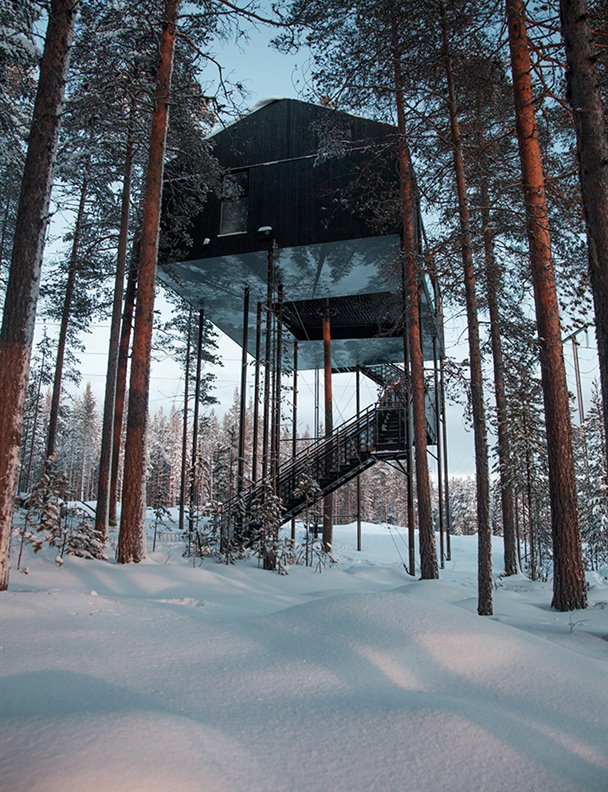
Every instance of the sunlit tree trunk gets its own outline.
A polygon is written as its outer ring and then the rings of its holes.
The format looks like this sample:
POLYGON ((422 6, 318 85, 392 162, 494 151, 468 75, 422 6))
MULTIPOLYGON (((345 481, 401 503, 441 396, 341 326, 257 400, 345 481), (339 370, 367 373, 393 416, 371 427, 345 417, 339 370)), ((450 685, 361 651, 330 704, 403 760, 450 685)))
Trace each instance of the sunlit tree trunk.
POLYGON ((158 249, 163 172, 169 113, 169 106, 179 0, 166 0, 164 21, 159 46, 159 55, 144 196, 138 279, 138 293, 136 309, 129 395, 122 506, 117 556, 118 563, 140 562, 145 555, 145 491, 146 469, 146 430, 148 406, 155 285, 158 249))
POLYGON ((418 268, 414 217, 416 208, 412 180, 412 173, 407 141, 406 121, 402 86, 401 55, 397 42, 397 18, 392 19, 393 62, 397 118, 398 152, 403 230, 403 251, 404 255, 408 342, 411 374, 417 499, 420 552, 421 579, 431 579, 439 577, 435 539, 432 519, 430 486, 428 466, 425 405, 424 363, 421 339, 421 323, 418 298, 418 268))
POLYGON ((531 73, 532 67, 525 21, 524 0, 506 0, 506 4, 513 83, 517 133, 525 198, 530 261, 535 300, 547 438, 553 548, 553 607, 563 611, 586 607, 587 602, 577 508, 568 395, 563 356, 558 300, 551 250, 545 190, 545 181, 536 121, 531 73))
POLYGON ((12 524, 13 504, 18 471, 20 438, 34 328, 53 171, 69 57, 70 45, 79 0, 52 0, 49 10, 49 20, 42 59, 19 201, 10 275, 7 287, 0 341, 0 486, 0 590, 7 589, 9 569, 9 543, 12 524))

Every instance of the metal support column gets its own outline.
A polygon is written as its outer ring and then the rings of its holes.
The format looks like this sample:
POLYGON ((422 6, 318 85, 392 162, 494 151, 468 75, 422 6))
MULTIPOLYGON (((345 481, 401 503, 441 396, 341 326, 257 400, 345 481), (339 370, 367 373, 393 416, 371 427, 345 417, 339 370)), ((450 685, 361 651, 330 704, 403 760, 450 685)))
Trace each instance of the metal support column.
POLYGON ((404 360, 404 380, 403 384, 405 417, 406 465, 406 483, 408 543, 408 573, 414 577, 416 573, 415 548, 415 528, 413 466, 412 435, 412 426, 410 388, 409 352, 407 337, 406 323, 404 321, 403 338, 404 360))
MULTIPOLYGON (((331 329, 329 300, 326 300, 325 309, 323 317, 323 340, 324 362, 324 398, 325 436, 330 437, 333 432, 332 374, 331 357, 331 329)), ((323 532, 323 546, 326 551, 330 552, 333 540, 333 492, 324 497, 323 532)), ((325 475, 329 474, 332 460, 329 455, 326 461, 327 470, 325 475)))
MULTIPOLYGON (((297 453, 297 416, 298 376, 298 342, 294 339, 293 346, 293 389, 292 412, 292 459, 294 459, 297 453)), ((291 521, 291 540, 295 542, 296 534, 296 522, 294 517, 291 521)), ((295 480, 292 484, 292 489, 295 488, 295 480)))
POLYGON ((187 448, 188 414, 189 386, 190 370, 191 335, 192 313, 192 307, 190 307, 188 318, 187 340, 186 349, 185 372, 184 401, 182 428, 181 468, 180 479, 179 517, 178 524, 179 532, 184 530, 185 501, 186 487, 187 461, 187 448))
POLYGON ((279 282, 277 292, 278 298, 276 324, 276 337, 273 391, 274 395, 273 408, 273 428, 271 446, 271 472, 273 483, 273 488, 276 492, 280 459, 280 445, 281 427, 282 375, 283 331, 282 323, 284 294, 282 284, 279 282))
POLYGON ((265 479, 269 469, 269 440, 270 416, 271 359, 273 317, 272 304, 274 273, 274 242, 268 250, 267 265, 267 285, 266 308, 265 368, 263 416, 262 461, 262 479, 265 479))
POLYGON ((432 339, 433 353, 433 376, 435 395, 435 420, 437 447, 438 501, 438 513, 440 548, 440 566, 443 570, 445 566, 444 537, 443 488, 442 453, 441 430, 441 412, 438 367, 437 344, 437 336, 435 332, 432 339))
POLYGON ((445 403, 444 364, 443 356, 439 361, 440 369, 440 381, 441 403, 442 425, 443 458, 444 472, 445 508, 446 553, 446 560, 451 561, 451 520, 449 494, 448 448, 447 443, 447 425, 445 403))
POLYGON ((245 460, 245 445, 246 411, 247 371, 247 355, 249 323, 249 305, 250 291, 249 287, 245 287, 243 294, 243 322, 240 397, 239 424, 238 452, 237 469, 237 487, 236 485, 237 497, 241 494, 244 482, 245 460))
POLYGON ((320 407, 319 403, 320 399, 320 392, 319 369, 315 369, 314 374, 314 440, 318 441, 320 437, 319 433, 320 423, 320 407))
POLYGON ((262 303, 258 301, 256 316, 256 340, 255 363, 254 388, 254 402, 253 425, 252 450, 252 473, 251 475, 253 483, 257 481, 258 454, 259 430, 259 396, 260 374, 261 334, 261 325, 262 303))
MULTIPOLYGON (((360 472, 356 478, 356 497, 357 519, 357 551, 361 551, 362 546, 361 539, 361 499, 360 472)), ((357 418, 359 418, 360 412, 360 370, 357 366, 356 373, 356 410, 357 418)))
POLYGON ((194 529, 194 509, 196 498, 196 494, 198 479, 198 434, 199 412, 200 386, 202 359, 202 350, 205 318, 203 309, 199 310, 199 321, 197 345, 197 357, 195 382, 193 419, 192 442, 191 474, 190 489, 189 519, 188 523, 189 527, 189 550, 191 547, 192 536, 194 529))

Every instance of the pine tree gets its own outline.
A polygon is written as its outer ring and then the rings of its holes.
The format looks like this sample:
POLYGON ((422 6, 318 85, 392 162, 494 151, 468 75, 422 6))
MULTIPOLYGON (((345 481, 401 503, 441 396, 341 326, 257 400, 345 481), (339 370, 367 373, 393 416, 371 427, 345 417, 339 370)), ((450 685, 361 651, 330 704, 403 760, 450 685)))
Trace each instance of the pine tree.
POLYGON ((579 427, 577 447, 577 473, 581 527, 585 560, 588 569, 599 570, 608 563, 608 467, 606 461, 606 441, 603 429, 602 402, 597 385, 594 384, 589 409, 583 426, 579 427))
POLYGON ((608 32, 604 24, 603 43, 597 39, 587 0, 560 0, 561 27, 565 45, 567 62, 568 96, 572 109, 576 131, 581 187, 587 227, 589 254, 589 268, 594 299, 596 332, 603 398, 604 432, 608 434, 608 225, 608 138, 606 98, 602 97, 599 68, 600 48, 608 46, 608 32))
POLYGON ((534 107, 534 97, 531 74, 532 64, 526 31, 525 10, 522 0, 506 0, 517 131, 526 207, 531 269, 535 295, 549 456, 549 484, 551 492, 553 546, 553 607, 561 611, 586 607, 586 594, 577 510, 569 410, 561 341, 561 331, 546 205, 544 175, 534 107))
POLYGON ((130 384, 122 510, 117 557, 119 563, 140 562, 145 554, 145 494, 145 440, 148 404, 150 353, 152 339, 154 298, 160 216, 160 206, 174 51, 179 0, 166 0, 165 12, 159 46, 159 58, 156 76, 155 101, 153 110, 143 206, 142 231, 138 272, 139 280, 130 384))
POLYGON ((39 16, 39 10, 36 4, 30 0, 9 0, 0 7, 0 27, 2 34, 0 41, 0 193, 3 197, 0 201, 0 294, 5 290, 14 236, 20 184, 24 168, 27 138, 30 125, 36 86, 35 81, 35 72, 40 55, 36 41, 35 26, 39 16))
POLYGON ((478 614, 483 615, 492 615, 492 576, 491 531, 489 511, 490 486, 481 351, 478 318, 478 308, 475 269, 474 270, 468 187, 466 178, 450 42, 450 35, 444 2, 440 6, 444 66, 448 91, 448 106, 460 225, 461 253, 465 286, 469 348, 471 399, 474 433, 477 495, 478 565, 478 614))
POLYGON ((54 161, 69 54, 69 47, 78 4, 76 0, 52 0, 43 54, 18 208, 11 266, 0 337, 0 390, 3 396, 0 412, 0 591, 8 587, 8 551, 13 509, 13 503, 18 471, 18 453, 33 334, 54 161))

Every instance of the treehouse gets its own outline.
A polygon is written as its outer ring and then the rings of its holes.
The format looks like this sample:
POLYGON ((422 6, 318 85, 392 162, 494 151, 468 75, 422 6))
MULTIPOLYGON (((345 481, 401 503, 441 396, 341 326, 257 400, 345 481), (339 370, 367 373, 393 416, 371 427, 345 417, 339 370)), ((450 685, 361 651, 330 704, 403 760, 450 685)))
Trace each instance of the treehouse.
MULTIPOLYGON (((398 186, 394 127, 302 101, 284 99, 268 101, 213 137, 215 155, 225 171, 221 195, 210 195, 191 224, 189 250, 180 261, 162 262, 159 277, 195 307, 204 309, 208 318, 240 345, 243 339, 243 295, 246 287, 250 294, 247 337, 249 353, 255 356, 256 302, 268 300, 268 250, 273 250, 271 274, 276 302, 278 285, 282 287, 282 313, 284 326, 299 343, 298 369, 323 368, 322 330, 324 313, 330 309, 333 370, 346 370, 388 362, 403 361, 403 311, 401 281, 399 218, 395 209, 398 186)), ((425 358, 432 359, 432 337, 439 337, 430 282, 424 281, 420 293, 425 358)), ((165 201, 171 202, 171 193, 165 192, 165 201)))
MULTIPOLYGON (((271 100, 213 136, 214 154, 224 171, 221 193, 208 196, 179 246, 184 252, 177 261, 161 261, 159 277, 255 358, 256 393, 251 464, 246 474, 244 425, 247 357, 243 354, 237 488, 239 520, 247 521, 265 494, 268 480, 281 499, 284 521, 300 514, 310 500, 299 485, 304 473, 318 484, 317 495, 326 498, 325 514, 331 514, 330 494, 377 460, 407 460, 411 450, 410 402, 404 370, 405 331, 400 242, 399 186, 394 127, 324 107, 290 99, 271 100), (295 370, 325 369, 325 436, 302 452, 296 454, 294 398, 294 437, 291 456, 280 452, 281 372, 286 365, 295 370), (362 372, 380 386, 379 400, 342 426, 333 428, 330 375, 346 371, 362 372), (261 361, 264 365, 263 429, 257 430, 261 420, 261 361), (260 436, 262 462, 257 459, 260 436)), ((442 337, 430 281, 425 278, 418 289, 425 360, 442 358, 442 337)), ((438 414, 432 388, 427 391, 427 442, 438 442, 438 414)), ((169 217, 175 188, 165 184, 164 207, 169 217)), ((420 247, 421 225, 418 208, 414 222, 420 247)), ((407 468, 409 487, 412 474, 410 459, 407 468)))

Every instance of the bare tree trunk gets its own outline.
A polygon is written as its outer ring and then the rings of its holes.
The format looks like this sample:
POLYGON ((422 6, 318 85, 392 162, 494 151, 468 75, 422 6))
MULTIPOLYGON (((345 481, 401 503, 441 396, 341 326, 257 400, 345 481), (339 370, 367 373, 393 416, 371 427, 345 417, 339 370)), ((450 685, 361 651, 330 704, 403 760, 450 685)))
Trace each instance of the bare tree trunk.
POLYGON ((552 258, 545 192, 545 181, 536 122, 531 74, 532 67, 525 23, 525 10, 523 0, 506 0, 517 131, 527 217, 527 228, 540 348, 540 357, 548 451, 554 570, 552 607, 563 611, 584 608, 587 602, 576 498, 570 416, 561 337, 561 331, 555 275, 552 258))
POLYGON ((117 524, 117 505, 120 457, 126 390, 129 350, 134 309, 136 297, 138 273, 139 243, 139 232, 133 243, 132 257, 127 279, 119 345, 116 388, 113 423, 112 458, 110 491, 109 514, 108 519, 111 524, 117 524))
POLYGON ((424 364, 421 339, 421 324, 418 297, 418 270, 414 216, 416 209, 407 139, 405 112, 402 85, 400 53, 397 41, 397 20, 394 16, 392 22, 393 59, 398 135, 398 153, 403 229, 403 247, 405 272, 407 317, 413 413, 416 480, 417 492, 421 579, 433 579, 439 577, 434 531, 432 519, 430 487, 428 467, 425 403, 424 364))
POLYGON ((130 205, 133 150, 133 129, 136 103, 133 97, 130 104, 125 153, 120 225, 109 344, 103 417, 97 493, 96 526, 97 534, 105 540, 107 534, 109 510, 113 436, 121 318, 127 251, 130 205))
POLYGON ((476 109, 477 143, 478 155, 481 161, 480 168, 480 196, 484 249, 486 284, 486 292, 490 322, 490 332, 494 377, 494 387, 497 421, 497 439, 500 479, 504 558, 504 575, 509 576, 518 574, 515 534, 509 422, 505 389, 504 364, 501 336, 501 320, 498 303, 498 296, 500 288, 500 271, 495 259, 494 248, 494 238, 491 225, 489 188, 486 171, 485 150, 485 142, 482 128, 481 99, 478 92, 476 109))
POLYGON ((117 554, 118 563, 140 562, 145 555, 145 491, 146 469, 146 436, 154 303, 162 187, 173 61, 179 0, 166 0, 164 22, 159 44, 159 56, 144 197, 138 292, 135 321, 128 412, 122 509, 117 554))
POLYGON ((473 262, 470 216, 455 89, 444 4, 440 3, 444 65, 448 90, 448 105, 459 214, 461 250, 465 291, 469 349, 471 394, 475 451, 478 541, 478 615, 492 615, 492 567, 488 455, 485 412, 475 276, 473 262))
POLYGON ((6 294, 0 342, 0 498, 0 591, 8 587, 9 561, 9 545, 12 522, 14 496, 18 472, 20 438, 34 328, 53 171, 69 57, 70 44, 79 0, 52 0, 31 127, 18 207, 11 268, 6 294))
POLYGON ((498 450, 501 494, 501 504, 503 531, 504 559, 504 574, 508 576, 518 574, 515 534, 510 442, 510 434, 504 375, 504 362, 500 330, 501 322, 498 304, 499 274, 494 255, 493 241, 488 206, 487 183, 483 177, 481 189, 481 212, 483 228, 486 269, 486 281, 489 315, 494 377, 494 388, 497 419, 498 450))
POLYGON ((63 369, 67 339, 68 327, 71 316, 71 309, 77 276, 81 265, 80 254, 80 242, 85 213, 89 176, 90 158, 90 152, 87 157, 75 223, 62 311, 57 348, 51 405, 48 424, 47 445, 47 457, 51 456, 55 451, 61 393, 63 369))
POLYGON ((605 436, 608 437, 608 122, 599 87, 599 75, 595 65, 600 51, 594 43, 589 17, 587 0, 560 0, 561 27, 566 49, 568 96, 573 112, 576 131, 582 195, 587 227, 589 250, 589 268, 594 301, 596 333, 600 370, 605 436))

